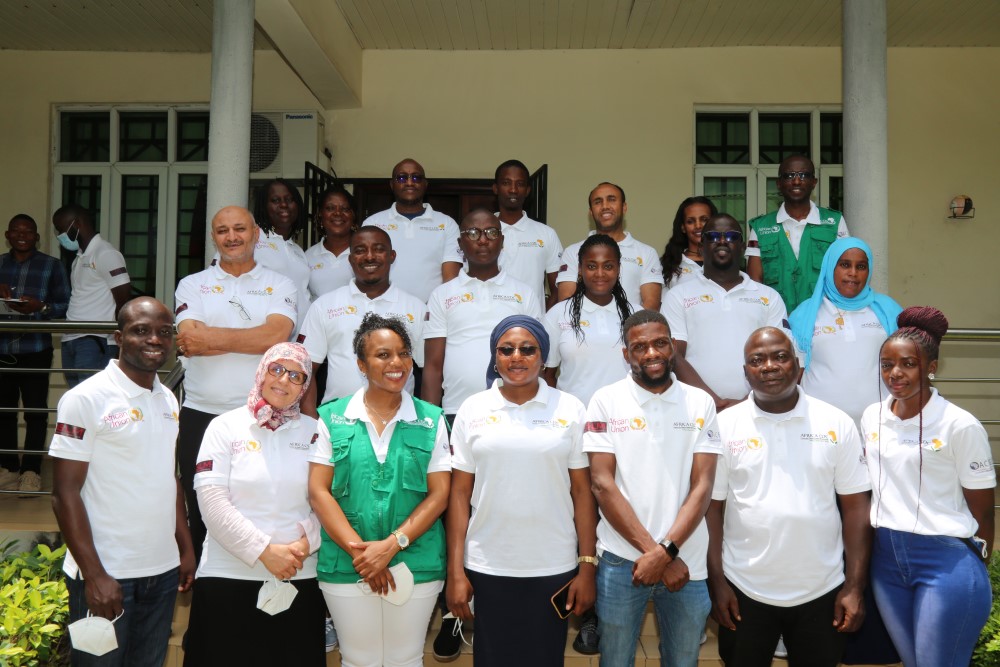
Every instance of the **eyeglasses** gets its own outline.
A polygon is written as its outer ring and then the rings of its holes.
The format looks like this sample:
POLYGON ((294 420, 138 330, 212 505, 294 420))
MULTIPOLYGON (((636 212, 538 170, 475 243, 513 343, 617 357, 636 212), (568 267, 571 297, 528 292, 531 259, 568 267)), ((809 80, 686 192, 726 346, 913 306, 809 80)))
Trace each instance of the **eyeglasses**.
POLYGON ((491 227, 486 229, 472 228, 460 231, 460 234, 467 236, 470 241, 478 241, 485 232, 485 234, 487 239, 491 241, 495 240, 501 237, 502 233, 499 228, 491 227))
POLYGON ((401 173, 394 176, 393 180, 400 184, 404 184, 409 181, 415 184, 421 183, 425 180, 425 176, 421 174, 407 174, 401 173))
POLYGON ((815 177, 815 173, 812 171, 794 171, 790 172, 781 172, 779 176, 782 180, 789 181, 795 180, 797 178, 804 180, 810 180, 815 177))
POLYGON ((324 206, 321 210, 324 212, 339 214, 353 213, 353 209, 348 205, 341 206, 332 204, 324 206))
POLYGON ((734 230, 729 230, 724 232, 714 231, 702 232, 702 237, 710 243, 718 243, 723 240, 727 243, 738 243, 743 241, 743 236, 742 232, 734 230))
POLYGON ((238 297, 234 295, 229 301, 229 304, 238 310, 241 318, 246 321, 250 321, 252 319, 250 315, 238 297))
POLYGON ((499 355, 505 357, 512 357, 515 352, 520 352, 522 357, 533 357, 538 351, 538 346, 532 345, 524 345, 519 347, 507 346, 497 347, 496 350, 499 355))
POLYGON ((292 384, 299 385, 303 385, 309 376, 303 371, 296 371, 287 369, 282 365, 276 362, 272 362, 267 367, 267 373, 276 378, 280 378, 286 374, 288 379, 292 384))

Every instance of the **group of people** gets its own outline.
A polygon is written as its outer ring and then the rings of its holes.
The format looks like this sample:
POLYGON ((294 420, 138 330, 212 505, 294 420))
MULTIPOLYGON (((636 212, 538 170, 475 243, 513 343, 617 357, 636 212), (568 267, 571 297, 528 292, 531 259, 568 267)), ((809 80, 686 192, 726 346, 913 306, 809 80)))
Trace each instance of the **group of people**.
POLYGON ((779 169, 780 210, 742 225, 702 196, 681 202, 662 257, 624 231, 625 193, 617 184, 600 183, 587 198, 595 231, 564 251, 551 228, 524 215, 529 170, 514 159, 496 169, 497 212, 476 208, 457 223, 423 203, 428 181, 420 163, 407 159, 394 166, 390 181, 396 204, 357 225, 352 196, 338 187, 322 195, 316 217, 325 238, 304 252, 294 237, 305 222, 301 198, 292 185, 278 180, 263 189, 254 215, 240 207, 224 207, 211 221, 217 256, 208 268, 179 282, 173 315, 148 296, 129 301, 117 311, 117 360, 64 395, 52 444, 55 511, 70 552, 66 568, 73 622, 91 615, 113 622, 118 648, 101 658, 75 647, 76 664, 162 664, 176 591, 194 589, 184 664, 285 661, 323 665, 323 617, 336 629, 344 665, 421 665, 425 633, 437 606, 445 616, 433 652, 442 662, 458 656, 464 622, 475 622, 475 665, 562 665, 569 615, 590 616, 573 646, 601 654, 602 666, 632 665, 646 604, 655 604, 662 664, 695 666, 708 615, 719 623, 719 653, 728 667, 768 665, 782 637, 791 662, 834 666, 844 656, 845 640, 879 613, 905 666, 966 665, 991 603, 985 562, 992 548, 994 471, 986 432, 973 416, 947 401, 931 386, 947 321, 935 308, 903 308, 869 286, 873 256, 863 240, 849 236, 841 214, 811 204, 816 177, 808 158, 794 156, 779 169), (174 344, 186 368, 184 402, 180 407, 155 378, 174 344), (233 636, 261 637, 255 642, 222 641, 233 636))

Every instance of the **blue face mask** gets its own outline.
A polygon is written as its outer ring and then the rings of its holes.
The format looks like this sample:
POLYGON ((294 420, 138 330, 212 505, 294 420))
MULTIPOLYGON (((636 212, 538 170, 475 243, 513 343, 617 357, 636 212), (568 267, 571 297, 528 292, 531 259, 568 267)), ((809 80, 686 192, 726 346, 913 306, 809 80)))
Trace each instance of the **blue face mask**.
POLYGON ((77 222, 74 220, 64 233, 58 235, 57 240, 62 247, 71 252, 77 252, 80 248, 78 239, 79 237, 79 231, 74 239, 69 239, 69 232, 77 222))

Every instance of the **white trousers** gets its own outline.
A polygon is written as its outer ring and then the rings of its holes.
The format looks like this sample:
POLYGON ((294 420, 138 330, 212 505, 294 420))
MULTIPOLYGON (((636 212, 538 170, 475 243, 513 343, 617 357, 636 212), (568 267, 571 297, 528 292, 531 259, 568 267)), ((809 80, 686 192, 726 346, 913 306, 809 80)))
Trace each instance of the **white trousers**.
POLYGON ((387 602, 380 596, 362 591, 356 584, 319 584, 338 635, 343 667, 422 667, 425 639, 431 615, 435 609, 438 595, 443 588, 443 581, 415 584, 412 596, 402 607, 387 602))

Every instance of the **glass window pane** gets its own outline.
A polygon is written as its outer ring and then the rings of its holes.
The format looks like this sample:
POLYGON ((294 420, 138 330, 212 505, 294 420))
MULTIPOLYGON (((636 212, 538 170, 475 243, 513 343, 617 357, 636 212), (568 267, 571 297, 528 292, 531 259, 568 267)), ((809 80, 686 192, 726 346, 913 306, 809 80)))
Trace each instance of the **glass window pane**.
POLYGON ((119 114, 119 157, 121 161, 165 162, 167 158, 167 112, 129 112, 119 114))
POLYGON ((699 113, 696 118, 696 161, 700 164, 749 164, 749 113, 732 114, 699 113))
POLYGON ((703 182, 704 186, 704 196, 708 197, 716 206, 720 213, 727 213, 744 225, 746 220, 747 210, 747 179, 743 177, 705 177, 703 182))
POLYGON ((839 211, 843 211, 844 197, 844 177, 834 176, 829 177, 828 207, 839 211))
POLYGON ((178 112, 177 117, 177 133, 176 158, 178 162, 199 161, 208 161, 209 112, 178 112))
POLYGON ((91 112, 60 112, 60 132, 59 141, 61 162, 107 162, 110 158, 110 115, 108 111, 91 112))
POLYGON ((207 191, 207 174, 182 174, 179 178, 178 188, 177 225, 177 238, 175 276, 178 283, 183 277, 204 269, 205 255, 207 191))
POLYGON ((101 206, 102 176, 96 175, 65 174, 62 178, 62 205, 76 204, 85 208, 90 212, 96 231, 101 232, 101 206))
POLYGON ((810 114, 806 113, 772 114, 761 113, 759 117, 759 163, 764 164, 778 164, 787 157, 794 155, 810 155, 810 114))
POLYGON ((821 164, 843 164, 843 119, 841 113, 822 113, 820 117, 821 164))
POLYGON ((144 175, 123 175, 122 180, 121 207, 121 251, 124 256, 133 287, 143 295, 155 295, 156 289, 155 262, 147 261, 157 255, 157 229, 159 177, 144 175))
POLYGON ((766 177, 765 194, 766 212, 775 211, 782 205, 784 200, 782 195, 778 192, 778 181, 776 177, 766 177))

